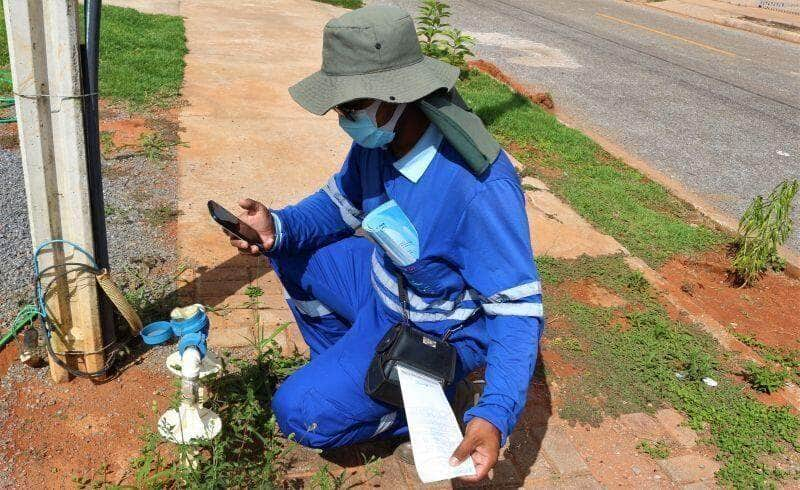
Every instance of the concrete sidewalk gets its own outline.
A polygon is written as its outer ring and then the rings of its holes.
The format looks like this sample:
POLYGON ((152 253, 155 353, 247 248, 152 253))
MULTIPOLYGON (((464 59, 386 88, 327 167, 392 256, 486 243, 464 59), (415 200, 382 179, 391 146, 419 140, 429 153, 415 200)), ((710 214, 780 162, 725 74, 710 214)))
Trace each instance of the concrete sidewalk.
POLYGON ((656 2, 648 1, 641 1, 648 6, 677 14, 697 19, 772 37, 791 42, 800 43, 800 15, 750 6, 736 5, 728 2, 712 0, 665 0, 656 2))
MULTIPOLYGON (((318 189, 339 166, 348 148, 348 138, 340 131, 332 116, 324 118, 313 116, 294 103, 287 92, 288 86, 319 67, 323 24, 343 11, 325 4, 287 0, 243 2, 235 9, 215 0, 182 1, 180 13, 185 17, 188 53, 183 95, 187 103, 180 113, 181 139, 189 145, 179 151, 179 195, 182 214, 178 221, 177 238, 180 254, 192 268, 184 274, 179 295, 186 301, 200 301, 214 308, 210 342, 214 347, 244 345, 262 329, 267 332, 292 319, 277 281, 265 260, 239 255, 209 217, 205 202, 212 198, 236 214, 238 200, 248 196, 276 208, 296 201, 318 189), (266 292, 255 305, 245 293, 250 285, 266 292)), ((288 346, 303 342, 289 330, 282 342, 288 346)))

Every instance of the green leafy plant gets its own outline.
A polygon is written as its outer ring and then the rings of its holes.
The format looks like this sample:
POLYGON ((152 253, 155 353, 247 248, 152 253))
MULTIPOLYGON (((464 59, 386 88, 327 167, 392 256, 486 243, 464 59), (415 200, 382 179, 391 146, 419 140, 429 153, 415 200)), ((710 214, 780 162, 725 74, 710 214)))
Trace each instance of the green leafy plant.
POLYGON ((789 371, 783 367, 777 369, 773 369, 768 366, 762 366, 750 361, 745 365, 744 372, 745 378, 755 390, 771 394, 784 386, 790 375, 789 371))
POLYGON ((682 368, 686 375, 686 379, 693 381, 700 381, 704 378, 711 376, 719 363, 716 360, 711 354, 695 345, 688 349, 685 357, 682 361, 682 368))
POLYGON ((245 295, 254 300, 259 297, 263 296, 264 292, 263 289, 258 286, 248 285, 245 290, 245 295))
POLYGON ((751 336, 734 332, 733 335, 747 346, 751 347, 766 361, 778 364, 790 372, 790 377, 792 381, 797 381, 800 376, 800 350, 783 348, 770 346, 762 342, 751 336))
POLYGON ((453 28, 445 21, 451 14, 449 5, 437 0, 425 0, 419 4, 418 16, 416 18, 418 24, 417 33, 420 38, 420 45, 424 54, 447 62, 464 70, 466 66, 466 57, 475 55, 472 51, 475 45, 474 38, 465 34, 459 29, 453 28))
POLYGON ((762 196, 756 196, 741 218, 735 242, 736 254, 732 262, 732 267, 737 281, 745 286, 754 284, 767 269, 782 270, 785 266, 785 262, 778 254, 778 249, 788 238, 792 228, 791 212, 793 200, 800 186, 800 181, 795 179, 784 181, 777 186, 765 200, 762 196))
POLYGON ((670 452, 668 444, 664 440, 653 441, 643 440, 637 445, 637 449, 641 452, 650 456, 655 459, 664 459, 669 456, 670 452))

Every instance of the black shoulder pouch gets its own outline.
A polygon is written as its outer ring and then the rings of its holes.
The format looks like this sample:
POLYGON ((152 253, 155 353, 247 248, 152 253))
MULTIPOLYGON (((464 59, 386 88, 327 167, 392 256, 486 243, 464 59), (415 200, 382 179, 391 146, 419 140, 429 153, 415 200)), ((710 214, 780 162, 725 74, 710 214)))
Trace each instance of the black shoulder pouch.
POLYGON ((403 309, 403 320, 388 331, 378 344, 365 379, 365 392, 372 398, 397 407, 402 407, 402 396, 396 368, 398 363, 440 380, 444 388, 451 385, 454 379, 457 356, 455 348, 444 339, 439 339, 422 331, 409 321, 407 293, 402 276, 398 272, 398 282, 400 297, 403 309))

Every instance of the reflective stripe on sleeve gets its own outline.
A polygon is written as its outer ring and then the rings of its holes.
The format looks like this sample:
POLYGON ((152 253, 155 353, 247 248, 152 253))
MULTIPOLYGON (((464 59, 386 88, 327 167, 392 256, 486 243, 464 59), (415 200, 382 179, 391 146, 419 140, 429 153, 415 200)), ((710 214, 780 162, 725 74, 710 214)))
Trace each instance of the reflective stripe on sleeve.
POLYGON ((485 312, 490 315, 503 316, 514 316, 537 317, 541 318, 544 316, 543 305, 540 303, 527 303, 517 302, 515 303, 484 303, 482 306, 485 312))
POLYGON ((487 301, 494 303, 501 303, 518 300, 530 296, 541 294, 542 290, 540 281, 532 281, 499 292, 489 297, 487 301))
POLYGON ((363 213, 359 210, 341 193, 334 177, 331 177, 322 190, 328 195, 335 205, 339 208, 340 214, 345 223, 354 229, 360 228, 363 217, 363 213))
POLYGON ((395 412, 390 412, 381 417, 379 421, 378 426, 372 436, 373 437, 377 436, 392 427, 395 422, 397 418, 398 412, 394 411, 395 412))

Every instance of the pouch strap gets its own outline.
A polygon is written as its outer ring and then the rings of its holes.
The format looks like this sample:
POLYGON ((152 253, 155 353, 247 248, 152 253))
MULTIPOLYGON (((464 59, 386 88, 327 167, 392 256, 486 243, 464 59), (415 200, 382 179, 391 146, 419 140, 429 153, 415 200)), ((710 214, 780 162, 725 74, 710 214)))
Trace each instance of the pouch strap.
MULTIPOLYGON (((402 323, 407 326, 411 325, 410 319, 408 293, 404 276, 400 271, 395 271, 395 276, 397 280, 398 288, 398 294, 401 305, 403 318, 402 323)), ((482 308, 478 307, 475 311, 471 313, 469 317, 459 324, 449 328, 442 337, 442 341, 447 342, 451 334, 461 330, 465 325, 479 314, 482 308)))
POLYGON ((395 275, 396 275, 398 286, 398 294, 401 304, 404 325, 410 325, 410 320, 409 305, 408 294, 407 289, 405 283, 405 279, 403 275, 400 271, 396 271, 395 275))

